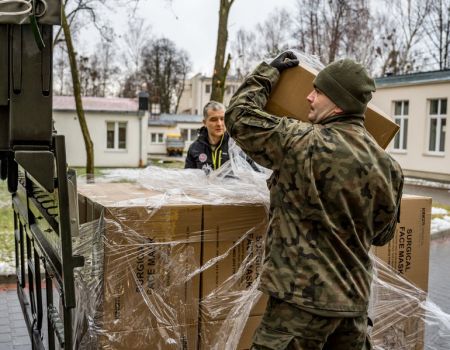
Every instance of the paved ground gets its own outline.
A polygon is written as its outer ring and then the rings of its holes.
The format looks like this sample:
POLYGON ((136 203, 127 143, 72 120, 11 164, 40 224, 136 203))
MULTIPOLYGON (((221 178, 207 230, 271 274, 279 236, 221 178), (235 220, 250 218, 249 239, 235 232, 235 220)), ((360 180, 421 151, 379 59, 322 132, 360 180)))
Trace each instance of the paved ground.
POLYGON ((18 299, 15 285, 0 285, 0 350, 31 350, 31 345, 30 338, 27 330, 20 305, 18 299))

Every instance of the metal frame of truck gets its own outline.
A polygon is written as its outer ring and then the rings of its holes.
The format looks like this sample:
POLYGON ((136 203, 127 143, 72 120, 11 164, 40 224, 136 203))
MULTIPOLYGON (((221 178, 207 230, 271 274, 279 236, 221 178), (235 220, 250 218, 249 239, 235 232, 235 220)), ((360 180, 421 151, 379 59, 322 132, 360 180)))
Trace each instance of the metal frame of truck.
POLYGON ((57 24, 62 5, 60 0, 30 0, 30 17, 11 16, 8 23, 8 16, 1 16, 0 21, 0 103, 0 175, 2 180, 7 180, 12 199, 16 258, 17 292, 31 340, 33 349, 74 349, 73 311, 75 306, 74 268, 84 265, 83 258, 72 254, 72 238, 78 230, 78 218, 76 202, 76 176, 74 171, 67 168, 65 151, 64 136, 54 134, 52 122, 52 24, 57 24), (40 15, 34 15, 41 10, 40 15))

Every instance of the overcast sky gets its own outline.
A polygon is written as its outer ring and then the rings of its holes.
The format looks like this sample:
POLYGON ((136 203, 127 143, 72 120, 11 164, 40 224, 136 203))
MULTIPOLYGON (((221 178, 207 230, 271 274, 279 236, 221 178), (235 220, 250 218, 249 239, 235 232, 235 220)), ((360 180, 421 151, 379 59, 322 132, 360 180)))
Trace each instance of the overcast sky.
MULTIPOLYGON (((217 36, 218 20, 218 11, 220 0, 172 0, 172 4, 165 0, 141 0, 141 5, 138 11, 139 16, 145 18, 152 27, 153 35, 164 36, 174 41, 178 47, 186 50, 189 54, 193 64, 192 69, 193 73, 201 72, 210 76, 213 68, 217 36)), ((295 5, 295 0, 235 0, 231 8, 228 25, 229 31, 228 49, 230 42, 234 39, 236 31, 241 28, 251 29, 259 22, 263 22, 276 7, 283 7, 293 9, 295 5)), ((114 19, 115 29, 118 34, 126 28, 126 18, 121 14, 115 14, 114 19)), ((90 36, 81 42, 86 47, 94 41, 90 36)))

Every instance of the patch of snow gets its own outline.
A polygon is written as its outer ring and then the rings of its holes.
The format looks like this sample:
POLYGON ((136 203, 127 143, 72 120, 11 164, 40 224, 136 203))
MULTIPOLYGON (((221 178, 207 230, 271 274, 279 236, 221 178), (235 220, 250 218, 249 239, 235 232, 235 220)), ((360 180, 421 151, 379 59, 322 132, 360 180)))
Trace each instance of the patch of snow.
MULTIPOLYGON (((138 169, 117 168, 113 169, 108 169, 102 170, 102 176, 95 176, 95 183, 122 182, 135 182, 142 176, 144 169, 138 169)), ((77 183, 82 184, 87 184, 87 179, 86 175, 82 175, 77 177, 77 183)))
POLYGON ((432 207, 432 211, 431 214, 434 215, 444 215, 448 214, 448 211, 445 209, 444 208, 432 207))
POLYGON ((432 219, 431 224, 431 234, 433 234, 446 230, 450 230, 450 216, 445 216, 442 218, 436 218, 432 219))
POLYGON ((9 263, 8 262, 4 262, 0 261, 0 275, 10 275, 15 273, 15 267, 9 263))

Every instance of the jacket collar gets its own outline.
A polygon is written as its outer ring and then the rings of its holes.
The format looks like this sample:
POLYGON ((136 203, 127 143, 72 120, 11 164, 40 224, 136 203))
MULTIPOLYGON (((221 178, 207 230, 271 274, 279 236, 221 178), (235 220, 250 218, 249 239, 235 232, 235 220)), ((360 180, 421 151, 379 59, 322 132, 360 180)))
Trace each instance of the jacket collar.
MULTIPOLYGON (((208 132, 206 127, 204 126, 202 126, 198 131, 198 140, 208 145, 210 145, 208 138, 208 132)), ((226 130, 223 139, 222 144, 227 143, 229 138, 229 135, 227 131, 226 130)))
POLYGON ((364 122, 365 118, 364 115, 352 114, 341 114, 337 115, 331 116, 323 120, 319 123, 323 125, 335 122, 340 122, 357 125, 363 127, 364 127, 364 122))

